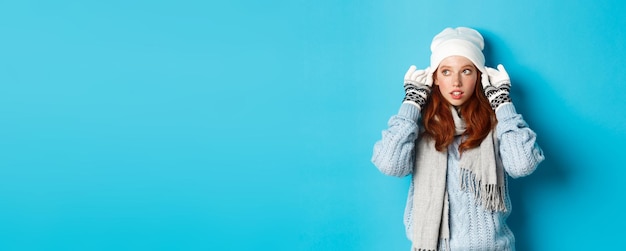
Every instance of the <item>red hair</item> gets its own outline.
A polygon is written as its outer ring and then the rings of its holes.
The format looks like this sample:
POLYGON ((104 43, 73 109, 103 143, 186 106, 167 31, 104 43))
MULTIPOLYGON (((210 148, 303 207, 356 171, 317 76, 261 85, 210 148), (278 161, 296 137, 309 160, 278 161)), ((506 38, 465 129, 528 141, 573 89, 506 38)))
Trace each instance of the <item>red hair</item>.
MULTIPOLYGON (((474 93, 471 98, 464 103, 461 108, 461 116, 464 120, 466 124, 466 129, 463 135, 464 139, 458 148, 460 152, 479 146, 482 141, 494 127, 496 123, 495 114, 491 107, 487 98, 485 97, 479 75, 476 82, 474 93)), ((452 143, 455 135, 455 126, 450 109, 450 104, 442 95, 438 85, 433 85, 431 97, 422 110, 422 119, 424 126, 423 136, 432 137, 435 141, 435 147, 437 151, 442 152, 452 143)))

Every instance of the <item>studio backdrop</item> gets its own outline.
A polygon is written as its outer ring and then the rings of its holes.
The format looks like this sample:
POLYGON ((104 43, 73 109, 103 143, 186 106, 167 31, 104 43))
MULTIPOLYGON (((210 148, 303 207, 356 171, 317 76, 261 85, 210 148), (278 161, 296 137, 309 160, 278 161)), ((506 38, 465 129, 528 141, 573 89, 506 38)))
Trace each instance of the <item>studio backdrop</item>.
POLYGON ((623 249, 624 201, 626 166, 623 160, 626 138, 626 22, 624 1, 447 1, 190 1, 39 1, 0 1, 0 250, 409 250, 402 219, 409 179, 384 176, 370 162, 373 147, 390 116, 396 113, 404 96, 402 79, 408 66, 426 67, 429 63, 431 38, 445 27, 470 26, 485 35, 487 66, 504 65, 511 76, 513 103, 536 133, 547 158, 530 177, 509 180, 513 209, 508 222, 516 237, 518 250, 578 250, 623 249))

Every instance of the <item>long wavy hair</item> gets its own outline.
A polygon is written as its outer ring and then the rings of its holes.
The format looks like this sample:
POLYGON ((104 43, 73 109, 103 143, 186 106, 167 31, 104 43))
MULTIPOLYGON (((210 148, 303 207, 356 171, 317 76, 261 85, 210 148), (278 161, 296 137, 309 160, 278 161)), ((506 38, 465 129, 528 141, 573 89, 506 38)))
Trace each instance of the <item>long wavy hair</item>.
MULTIPOLYGON (((466 130, 462 135, 465 137, 458 150, 462 153, 466 150, 479 146, 482 141, 495 126, 497 122, 493 111, 488 100, 484 94, 481 82, 480 74, 477 78, 473 96, 461 106, 460 113, 466 124, 466 130)), ((442 152, 453 142, 455 134, 455 126, 450 109, 450 104, 442 95, 438 85, 433 85, 431 96, 422 111, 422 119, 424 126, 423 136, 432 137, 435 141, 435 147, 437 151, 442 152)), ((436 74, 432 77, 436 80, 436 74)))

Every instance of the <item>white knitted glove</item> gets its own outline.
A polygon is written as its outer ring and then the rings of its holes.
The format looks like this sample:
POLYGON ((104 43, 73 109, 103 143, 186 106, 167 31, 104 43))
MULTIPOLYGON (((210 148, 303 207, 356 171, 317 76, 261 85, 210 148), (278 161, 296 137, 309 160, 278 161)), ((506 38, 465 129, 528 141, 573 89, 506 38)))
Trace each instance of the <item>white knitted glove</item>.
POLYGON ((488 67, 486 69, 489 79, 490 85, 486 86, 484 89, 485 94, 489 101, 491 105, 493 110, 496 110, 500 105, 511 102, 510 96, 509 96, 511 85, 509 76, 504 68, 502 64, 499 64, 496 69, 488 67))
POLYGON ((429 97, 432 84, 432 73, 429 67, 423 70, 416 70, 416 66, 411 65, 405 75, 404 80, 405 97, 402 103, 409 103, 414 105, 421 110, 424 105, 429 97))

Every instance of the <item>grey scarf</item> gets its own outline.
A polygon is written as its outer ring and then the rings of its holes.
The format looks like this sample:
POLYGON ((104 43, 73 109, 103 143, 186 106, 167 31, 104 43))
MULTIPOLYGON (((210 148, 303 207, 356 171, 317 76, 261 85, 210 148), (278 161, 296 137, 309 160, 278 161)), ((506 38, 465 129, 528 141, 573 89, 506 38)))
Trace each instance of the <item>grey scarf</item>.
MULTIPOLYGON (((416 145, 416 159, 413 174, 414 193, 412 219, 413 217, 412 251, 436 251, 440 245, 448 246, 449 240, 449 226, 448 221, 449 213, 446 182, 447 163, 448 155, 447 151, 439 152, 435 149, 435 141, 428 137, 420 137, 416 145)), ((481 146, 464 151, 459 162, 461 187, 448 189, 460 189, 473 193, 476 199, 486 210, 495 211, 506 211, 504 203, 504 173, 497 149, 497 140, 492 130, 479 145, 481 146)), ((465 130, 465 123, 456 110, 451 106, 451 112, 455 121, 456 135, 461 135, 465 130)))

